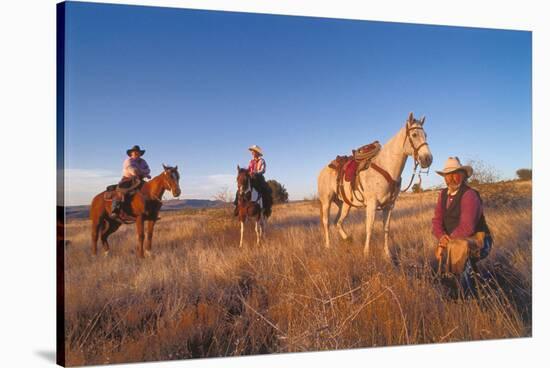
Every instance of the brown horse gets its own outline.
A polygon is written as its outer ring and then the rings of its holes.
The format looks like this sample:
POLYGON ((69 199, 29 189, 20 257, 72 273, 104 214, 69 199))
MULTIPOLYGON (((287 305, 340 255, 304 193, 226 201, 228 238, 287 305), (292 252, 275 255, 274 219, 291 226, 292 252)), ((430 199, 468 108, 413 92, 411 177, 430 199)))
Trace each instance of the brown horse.
POLYGON ((261 240, 265 231, 265 223, 270 214, 270 211, 263 207, 262 199, 257 190, 252 185, 252 179, 247 169, 241 168, 237 165, 237 182, 238 188, 237 197, 238 217, 240 224, 241 231, 240 234, 240 248, 243 244, 244 228, 244 224, 248 218, 255 220, 255 228, 257 239, 256 244, 260 246, 261 240))
MULTIPOLYGON (((176 167, 171 167, 163 165, 163 172, 149 181, 143 184, 140 190, 133 196, 129 202, 123 206, 123 210, 129 215, 135 218, 136 227, 138 238, 136 253, 138 257, 142 258, 146 255, 150 255, 154 225, 158 219, 158 214, 162 205, 162 197, 165 191, 169 190, 175 198, 181 194, 179 183, 180 176, 176 167), (144 232, 145 222, 147 222, 147 235, 145 245, 145 255, 144 252, 144 232)), ((99 237, 101 237, 104 254, 107 255, 109 251, 108 237, 118 229, 122 223, 122 221, 110 218, 111 210, 111 201, 106 200, 104 195, 105 191, 95 196, 92 201, 90 212, 90 218, 92 222, 92 251, 93 255, 97 255, 97 242, 99 237)))

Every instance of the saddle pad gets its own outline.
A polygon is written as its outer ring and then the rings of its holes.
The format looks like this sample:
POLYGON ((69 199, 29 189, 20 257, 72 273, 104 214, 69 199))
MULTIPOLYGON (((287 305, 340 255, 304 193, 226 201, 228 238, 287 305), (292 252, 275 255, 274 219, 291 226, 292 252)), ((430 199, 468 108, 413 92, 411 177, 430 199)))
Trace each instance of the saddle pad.
POLYGON ((350 160, 345 164, 344 171, 344 177, 347 182, 353 181, 355 178, 358 162, 355 160, 350 160))

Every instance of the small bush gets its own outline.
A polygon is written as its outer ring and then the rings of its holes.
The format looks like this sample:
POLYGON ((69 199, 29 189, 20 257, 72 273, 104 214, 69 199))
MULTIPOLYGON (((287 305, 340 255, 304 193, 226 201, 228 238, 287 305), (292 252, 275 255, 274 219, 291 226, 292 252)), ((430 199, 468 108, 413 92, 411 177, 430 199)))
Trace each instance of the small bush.
POLYGON ((274 204, 283 203, 287 203, 288 201, 288 193, 285 187, 280 183, 275 180, 268 180, 267 182, 270 187, 272 191, 273 201, 274 204))
POLYGON ((532 178, 532 170, 523 168, 524 169, 518 169, 516 172, 516 174, 519 180, 531 180, 532 178))
POLYGON ((411 187, 413 193, 420 193, 424 190, 420 187, 422 186, 418 183, 417 183, 413 185, 412 188, 411 187))

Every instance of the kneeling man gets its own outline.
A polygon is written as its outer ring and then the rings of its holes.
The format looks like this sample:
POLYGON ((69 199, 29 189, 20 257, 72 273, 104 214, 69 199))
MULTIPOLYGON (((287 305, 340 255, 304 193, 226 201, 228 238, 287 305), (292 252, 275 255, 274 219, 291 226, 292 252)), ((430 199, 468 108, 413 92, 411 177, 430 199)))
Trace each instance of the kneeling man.
POLYGON ((436 251, 436 257, 441 264, 444 251, 447 250, 446 271, 460 277, 462 286, 466 288, 471 288, 470 274, 472 269, 477 272, 476 263, 487 256, 493 245, 493 241, 484 216, 481 197, 477 191, 469 187, 466 182, 473 173, 472 166, 462 165, 457 157, 450 157, 446 162, 444 169, 436 172, 444 178, 447 187, 440 192, 432 222, 432 233, 438 240, 438 245, 436 251))

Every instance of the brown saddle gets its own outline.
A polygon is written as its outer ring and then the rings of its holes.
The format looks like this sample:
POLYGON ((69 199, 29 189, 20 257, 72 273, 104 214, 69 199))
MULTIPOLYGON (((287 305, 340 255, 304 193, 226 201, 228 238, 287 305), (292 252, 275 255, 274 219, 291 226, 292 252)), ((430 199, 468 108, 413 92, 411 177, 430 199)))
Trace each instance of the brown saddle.
POLYGON ((335 170, 339 173, 339 176, 342 176, 345 181, 351 182, 354 187, 356 177, 359 172, 368 168, 372 159, 377 155, 380 150, 381 146, 378 140, 357 149, 352 150, 352 156, 337 156, 329 165, 329 167, 335 170), (342 171, 344 175, 340 175, 342 171))
POLYGON ((104 198, 106 201, 119 200, 123 200, 126 196, 126 198, 130 198, 138 191, 139 191, 145 182, 135 177, 131 178, 124 178, 117 184, 107 186, 104 194, 104 198))
MULTIPOLYGON (((117 184, 107 186, 104 195, 104 200, 107 202, 111 202, 115 200, 122 202, 121 207, 116 220, 126 224, 130 224, 136 222, 136 217, 132 215, 128 204, 132 198, 141 188, 144 183, 143 181, 136 178, 132 178, 130 179, 123 179, 117 184)), ((110 203, 112 209, 112 202, 111 204, 110 203)))
POLYGON ((343 185, 344 180, 351 183, 352 192, 355 193, 357 185, 357 177, 359 172, 368 169, 373 158, 379 153, 381 146, 378 140, 353 150, 351 156, 337 156, 328 166, 338 172, 337 183, 338 191, 341 195, 343 199, 348 205, 353 206, 351 201, 345 196, 343 185))

